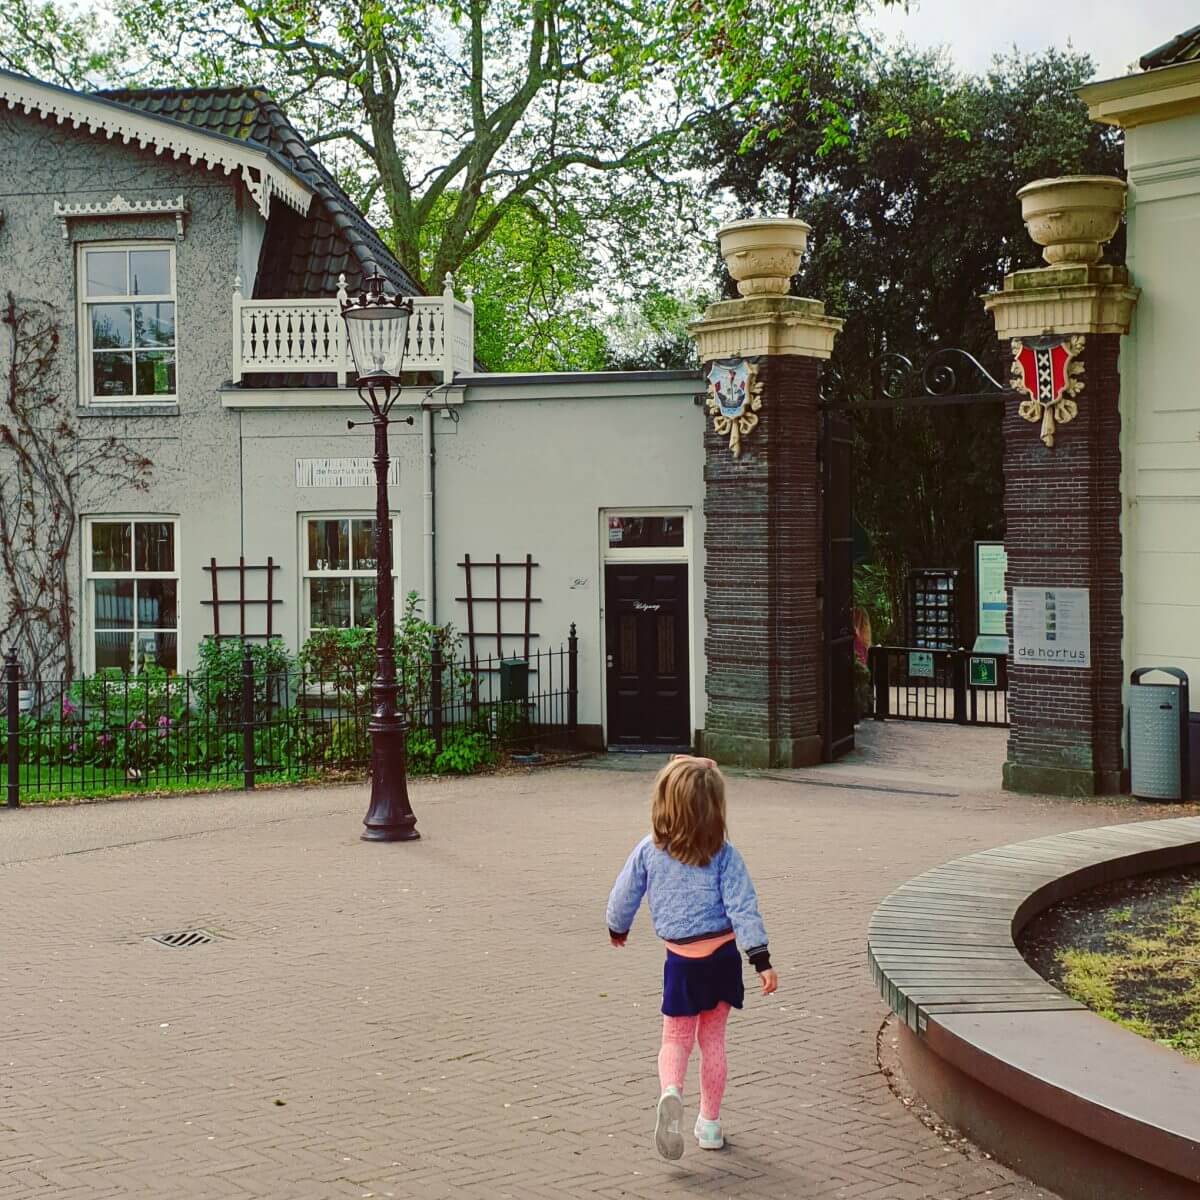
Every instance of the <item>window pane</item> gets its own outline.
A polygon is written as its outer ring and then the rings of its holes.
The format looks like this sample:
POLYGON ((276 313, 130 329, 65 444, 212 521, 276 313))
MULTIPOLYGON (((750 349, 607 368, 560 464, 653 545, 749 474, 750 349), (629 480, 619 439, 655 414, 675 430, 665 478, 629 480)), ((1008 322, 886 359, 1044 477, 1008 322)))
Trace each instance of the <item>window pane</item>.
POLYGON ((125 305, 89 305, 91 323, 93 348, 97 350, 116 348, 129 348, 132 344, 132 309, 125 305))
POLYGON ((310 624, 312 628, 350 627, 350 592, 351 580, 344 578, 340 579, 313 579, 309 580, 310 592, 310 624))
POLYGON ((94 627, 99 630, 114 629, 132 629, 134 625, 134 585, 132 580, 97 580, 94 584, 94 627))
POLYGON ((138 658, 137 669, 141 671, 148 667, 160 667, 171 673, 177 671, 177 634, 162 632, 155 633, 138 632, 138 658))
POLYGON ((104 352, 94 355, 94 375, 93 394, 97 397, 125 397, 133 394, 133 357, 131 353, 120 353, 104 352))
POLYGON ((375 570, 377 566, 375 551, 375 521, 371 519, 361 520, 356 518, 352 523, 353 570, 375 570))
POLYGON ((345 519, 319 519, 308 521, 308 566, 310 570, 349 570, 349 521, 345 519))
POLYGON ((354 626, 365 626, 373 623, 376 616, 376 584, 374 580, 361 578, 353 580, 354 602, 354 626))
POLYGON ((175 351, 139 351, 136 356, 137 394, 146 396, 159 395, 173 395, 175 391, 175 351))
POLYGON ((683 516, 646 516, 608 517, 608 537, 610 546, 625 548, 661 548, 682 547, 684 543, 683 516))
POLYGON ((128 295, 126 271, 126 252, 119 251, 90 251, 85 254, 86 294, 90 296, 128 295))
POLYGON ((131 525, 127 522, 96 522, 91 525, 92 557, 92 571, 99 572, 131 571, 132 567, 131 546, 131 525))
POLYGON ((173 580, 138 580, 137 585, 137 623, 139 630, 146 629, 170 630, 175 628, 177 621, 177 582, 173 580))
POLYGON ((159 295, 172 293, 170 251, 165 249, 137 250, 129 252, 131 295, 159 295))
POLYGON ((175 570, 174 555, 174 524, 170 522, 139 522, 135 526, 135 553, 136 571, 160 571, 169 572, 175 570))
POLYGON ((111 667, 129 672, 132 668, 133 633, 95 633, 95 668, 97 672, 111 667))
POLYGON ((168 302, 136 304, 132 310, 137 347, 173 347, 175 343, 175 304, 168 302))

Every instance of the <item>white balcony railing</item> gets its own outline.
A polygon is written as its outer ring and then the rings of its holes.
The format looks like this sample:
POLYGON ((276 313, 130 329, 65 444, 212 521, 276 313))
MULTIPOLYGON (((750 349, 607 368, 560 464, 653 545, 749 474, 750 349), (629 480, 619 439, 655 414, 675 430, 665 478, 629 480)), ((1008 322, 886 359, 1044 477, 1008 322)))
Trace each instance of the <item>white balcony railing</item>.
MULTIPOLYGON (((340 278, 339 296, 326 299, 276 300, 243 300, 238 279, 233 296, 233 368, 235 380, 242 381, 247 374, 334 374, 340 386, 353 371, 339 299, 345 294, 345 278, 340 278)), ((455 298, 452 278, 447 275, 442 296, 414 298, 414 311, 409 323, 403 370, 440 372, 443 381, 452 380, 455 373, 470 373, 474 366, 474 309, 470 293, 464 302, 455 298)))

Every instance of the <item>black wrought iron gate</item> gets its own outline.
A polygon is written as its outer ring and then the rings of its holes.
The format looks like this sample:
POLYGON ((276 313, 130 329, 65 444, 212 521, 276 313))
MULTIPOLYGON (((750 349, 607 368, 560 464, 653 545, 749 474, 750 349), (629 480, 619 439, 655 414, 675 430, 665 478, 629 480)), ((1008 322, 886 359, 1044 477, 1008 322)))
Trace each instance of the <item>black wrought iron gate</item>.
POLYGON ((828 409, 822 413, 821 462, 822 466, 823 562, 824 675, 823 758, 827 762, 836 760, 854 748, 855 708, 853 604, 853 521, 851 488, 852 456, 852 426, 846 413, 828 409))

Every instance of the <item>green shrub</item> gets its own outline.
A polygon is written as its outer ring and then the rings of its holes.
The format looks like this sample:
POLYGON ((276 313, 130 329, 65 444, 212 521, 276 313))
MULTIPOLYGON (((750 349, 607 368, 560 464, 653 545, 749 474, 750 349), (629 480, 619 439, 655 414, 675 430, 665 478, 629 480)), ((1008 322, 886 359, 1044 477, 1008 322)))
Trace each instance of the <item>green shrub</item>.
POLYGON ((440 774, 469 774, 495 762, 495 757, 486 734, 461 728, 447 730, 443 742, 443 748, 434 761, 434 772, 440 774))

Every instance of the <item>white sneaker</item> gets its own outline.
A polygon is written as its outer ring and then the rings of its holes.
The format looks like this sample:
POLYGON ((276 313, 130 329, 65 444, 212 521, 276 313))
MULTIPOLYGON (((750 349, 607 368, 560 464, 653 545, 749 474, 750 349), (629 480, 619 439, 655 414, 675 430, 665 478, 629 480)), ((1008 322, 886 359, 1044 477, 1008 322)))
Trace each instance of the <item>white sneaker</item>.
POLYGON ((683 1156, 684 1142, 681 1131, 683 1112, 682 1100, 679 1090, 673 1086, 668 1086, 661 1096, 657 1106, 657 1117, 655 1131, 655 1144, 660 1155, 669 1160, 677 1160, 683 1156))
POLYGON ((707 1150, 719 1150, 725 1146, 719 1119, 708 1120, 698 1115, 694 1130, 700 1148, 707 1150))

